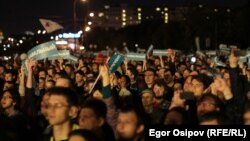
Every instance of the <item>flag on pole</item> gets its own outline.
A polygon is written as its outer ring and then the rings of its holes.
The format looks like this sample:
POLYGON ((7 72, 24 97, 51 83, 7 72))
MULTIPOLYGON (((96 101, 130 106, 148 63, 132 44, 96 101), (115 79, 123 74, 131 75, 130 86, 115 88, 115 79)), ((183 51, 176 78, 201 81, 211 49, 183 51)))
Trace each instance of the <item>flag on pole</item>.
POLYGON ((46 32, 49 33, 53 32, 60 29, 63 29, 63 27, 59 24, 51 20, 45 19, 39 19, 39 20, 44 28, 45 28, 46 32))

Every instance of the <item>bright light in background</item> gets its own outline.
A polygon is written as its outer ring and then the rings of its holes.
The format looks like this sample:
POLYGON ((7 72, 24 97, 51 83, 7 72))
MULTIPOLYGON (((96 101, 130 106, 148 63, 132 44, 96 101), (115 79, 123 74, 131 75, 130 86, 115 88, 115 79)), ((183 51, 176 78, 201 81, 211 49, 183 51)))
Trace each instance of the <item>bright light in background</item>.
POLYGON ((83 2, 87 2, 87 0, 80 0, 83 2))
POLYGON ((135 44, 135 47, 138 47, 138 44, 135 44))
POLYGON ((19 43, 22 44, 24 42, 21 40, 19 40, 19 43))
POLYGON ((94 17, 94 13, 92 11, 89 15, 90 17, 94 17))
POLYGON ((64 40, 59 40, 61 41, 56 41, 56 45, 64 45, 68 44, 68 42, 64 40))
POLYGON ((80 50, 84 50, 86 48, 84 46, 80 46, 80 50))
POLYGON ((60 39, 61 38, 64 36, 61 34, 58 35, 60 39))
POLYGON ((15 44, 18 46, 19 46, 19 43, 15 44))
POLYGON ((89 20, 88 25, 92 25, 92 22, 90 21, 89 20))
POLYGON ((60 38, 57 36, 56 35, 55 40, 58 40, 60 38))
POLYGON ((55 38, 52 36, 49 38, 53 40, 55 38))
POLYGON ((85 29, 86 32, 90 31, 91 29, 88 25, 85 29))
POLYGON ((7 44, 7 47, 10 48, 10 44, 7 44))
POLYGON ((156 9, 156 11, 160 11, 161 10, 158 6, 156 9))
POLYGON ((4 51, 6 51, 6 48, 4 48, 4 51))
POLYGON ((39 30, 38 29, 37 34, 40 34, 41 32, 41 30, 39 30))
POLYGON ((77 32, 79 33, 77 34, 82 34, 84 32, 81 30, 77 32))
POLYGON ((75 44, 73 43, 68 44, 68 45, 73 51, 75 48, 75 44))
POLYGON ((101 12, 97 15, 100 17, 104 16, 104 13, 101 12))
POLYGON ((46 32, 47 31, 43 30, 42 34, 46 34, 46 32))

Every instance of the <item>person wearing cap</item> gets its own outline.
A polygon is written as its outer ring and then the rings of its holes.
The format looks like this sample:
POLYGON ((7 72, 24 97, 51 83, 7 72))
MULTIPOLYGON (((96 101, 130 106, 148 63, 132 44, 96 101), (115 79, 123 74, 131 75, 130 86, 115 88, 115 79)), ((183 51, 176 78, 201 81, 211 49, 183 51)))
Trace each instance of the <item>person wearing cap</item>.
POLYGON ((149 124, 156 125, 154 124, 159 124, 161 120, 163 117, 164 112, 158 109, 156 109, 153 107, 154 101, 154 94, 152 90, 150 89, 146 89, 141 92, 141 99, 143 107, 145 111, 145 113, 147 113, 151 121, 151 123, 149 124))

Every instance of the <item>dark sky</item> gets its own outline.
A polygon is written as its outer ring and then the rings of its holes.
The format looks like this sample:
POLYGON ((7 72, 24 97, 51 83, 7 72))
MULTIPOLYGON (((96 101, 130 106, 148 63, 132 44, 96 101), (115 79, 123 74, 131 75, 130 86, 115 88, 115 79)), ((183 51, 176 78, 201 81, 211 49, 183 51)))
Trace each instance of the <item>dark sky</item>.
MULTIPOLYGON (((39 18, 46 18, 57 21, 64 26, 69 25, 72 23, 73 0, 0 0, 0 30, 4 31, 5 34, 11 34, 22 33, 28 30, 33 31, 39 28, 43 29, 39 22, 39 18)), ((151 5, 165 3, 169 5, 169 6, 173 6, 182 5, 192 1, 196 3, 201 3, 214 6, 230 6, 228 7, 236 6, 240 6, 245 4, 248 0, 88 0, 92 2, 90 2, 90 8, 99 7, 105 4, 110 4, 117 5, 122 2, 126 2, 130 5, 151 5)), ((81 13, 82 8, 83 9, 87 7, 79 2, 77 7, 78 13, 81 13)))

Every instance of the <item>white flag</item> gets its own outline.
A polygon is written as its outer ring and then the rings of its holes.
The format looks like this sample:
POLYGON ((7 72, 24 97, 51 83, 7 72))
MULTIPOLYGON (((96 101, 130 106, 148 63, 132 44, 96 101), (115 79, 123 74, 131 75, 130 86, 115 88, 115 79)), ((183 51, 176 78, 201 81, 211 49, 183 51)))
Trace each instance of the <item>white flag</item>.
POLYGON ((49 33, 53 32, 60 29, 63 29, 63 27, 59 24, 53 21, 45 19, 39 19, 39 20, 44 28, 45 28, 46 32, 49 33))

